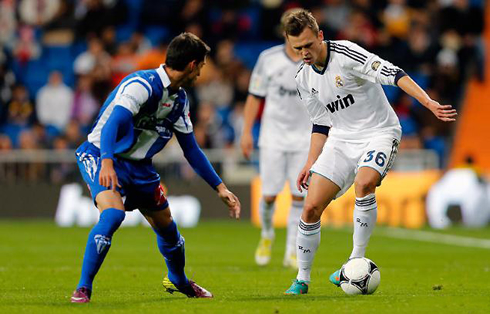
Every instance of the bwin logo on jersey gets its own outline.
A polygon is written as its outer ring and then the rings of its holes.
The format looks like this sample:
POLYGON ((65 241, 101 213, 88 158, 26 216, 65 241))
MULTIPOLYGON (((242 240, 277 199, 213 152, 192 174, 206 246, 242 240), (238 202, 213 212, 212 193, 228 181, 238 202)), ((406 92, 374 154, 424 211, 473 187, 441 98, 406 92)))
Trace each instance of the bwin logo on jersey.
POLYGON ((296 96, 297 94, 297 90, 295 89, 293 90, 285 88, 282 86, 280 86, 279 91, 280 96, 286 96, 284 95, 292 96, 296 96))
POLYGON ((340 105, 340 109, 344 109, 348 108, 351 105, 355 103, 355 100, 352 94, 348 94, 348 95, 342 98, 338 95, 336 96, 337 98, 338 99, 326 105, 325 107, 332 113, 339 110, 340 105))

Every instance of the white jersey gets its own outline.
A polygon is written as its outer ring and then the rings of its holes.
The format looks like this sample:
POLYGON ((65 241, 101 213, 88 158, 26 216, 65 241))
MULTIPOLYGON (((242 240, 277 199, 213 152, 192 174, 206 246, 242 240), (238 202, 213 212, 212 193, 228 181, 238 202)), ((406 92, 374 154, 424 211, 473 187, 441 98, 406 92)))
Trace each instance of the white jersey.
POLYGON ((329 137, 347 141, 364 140, 385 133, 391 134, 399 139, 401 135, 401 128, 398 118, 387 99, 381 85, 391 85, 396 86, 395 77, 401 69, 349 41, 326 41, 327 49, 327 58, 324 69, 320 70, 315 67, 302 64, 296 76, 296 80, 299 93, 310 115, 313 124, 331 127, 329 137))
POLYGON ((284 45, 279 45, 266 50, 261 53, 253 71, 249 87, 249 93, 257 97, 265 98, 265 106, 262 118, 259 140, 259 147, 265 147, 285 151, 291 151, 308 150, 312 126, 308 114, 297 95, 296 85, 294 79, 296 73, 300 62, 295 62, 287 56, 284 45))

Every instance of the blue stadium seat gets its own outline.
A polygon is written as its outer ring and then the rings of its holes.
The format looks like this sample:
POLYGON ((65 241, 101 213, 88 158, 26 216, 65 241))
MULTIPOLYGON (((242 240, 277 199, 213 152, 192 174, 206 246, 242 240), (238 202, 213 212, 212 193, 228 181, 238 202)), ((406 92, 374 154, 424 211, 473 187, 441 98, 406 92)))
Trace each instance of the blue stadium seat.
POLYGON ((259 55, 262 51, 271 47, 275 45, 281 44, 281 42, 242 42, 235 44, 234 51, 236 56, 244 63, 247 68, 252 69, 257 61, 259 55))

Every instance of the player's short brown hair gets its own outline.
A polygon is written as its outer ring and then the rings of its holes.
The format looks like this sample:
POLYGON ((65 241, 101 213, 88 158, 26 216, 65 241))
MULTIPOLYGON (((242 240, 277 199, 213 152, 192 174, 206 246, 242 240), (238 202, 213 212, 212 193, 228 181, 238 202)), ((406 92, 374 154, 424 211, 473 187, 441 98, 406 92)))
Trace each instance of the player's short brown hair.
POLYGON ((302 33, 305 28, 310 28, 317 35, 319 31, 319 27, 316 20, 310 12, 304 9, 292 9, 288 14, 288 10, 285 14, 281 19, 281 24, 287 36, 298 36, 302 33))
POLYGON ((209 46, 203 41, 198 37, 192 33, 184 32, 174 38, 170 43, 167 50, 166 63, 165 61, 166 66, 178 71, 183 71, 187 65, 191 62, 195 60, 199 63, 203 61, 206 55, 209 54, 210 50, 209 46))

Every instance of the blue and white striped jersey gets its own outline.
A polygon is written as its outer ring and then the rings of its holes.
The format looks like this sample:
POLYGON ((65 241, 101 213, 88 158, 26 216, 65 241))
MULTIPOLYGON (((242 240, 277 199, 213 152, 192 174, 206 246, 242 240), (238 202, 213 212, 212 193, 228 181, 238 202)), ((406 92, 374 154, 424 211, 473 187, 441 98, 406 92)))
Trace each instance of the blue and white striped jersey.
POLYGON ((105 102, 88 137, 88 141, 100 149, 101 132, 115 106, 121 106, 133 113, 133 129, 118 130, 114 154, 120 157, 133 160, 139 160, 151 158, 157 153, 162 150, 173 135, 173 130, 184 133, 191 133, 193 129, 189 116, 189 103, 185 91, 181 88, 178 93, 169 95, 170 80, 163 65, 156 69, 134 72, 123 79, 119 85, 113 90, 105 102))

